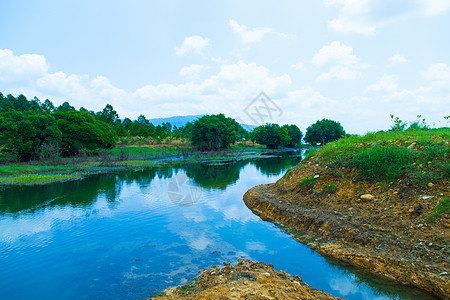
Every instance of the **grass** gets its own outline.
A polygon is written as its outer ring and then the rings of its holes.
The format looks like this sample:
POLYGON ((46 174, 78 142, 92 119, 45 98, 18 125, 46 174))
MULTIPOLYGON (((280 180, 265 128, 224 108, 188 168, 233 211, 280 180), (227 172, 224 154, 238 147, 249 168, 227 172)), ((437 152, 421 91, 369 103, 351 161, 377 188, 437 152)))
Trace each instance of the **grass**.
POLYGON ((388 132, 370 133, 363 136, 351 136, 326 145, 321 150, 314 154, 318 160, 335 169, 342 167, 348 167, 357 169, 361 178, 372 181, 390 181, 402 177, 409 177, 422 186, 428 183, 450 177, 450 143, 450 128, 440 128, 425 130, 409 130, 398 132, 388 132))
POLYGON ((332 194, 336 193, 338 189, 336 185, 332 183, 330 183, 330 184, 326 186, 326 189, 328 194, 332 194))
POLYGON ((38 185, 61 181, 80 179, 92 173, 107 172, 119 168, 132 168, 153 166, 160 163, 159 159, 170 157, 177 157, 176 161, 169 161, 166 163, 177 163, 203 161, 215 161, 248 157, 249 155, 241 152, 253 148, 257 149, 258 146, 241 145, 233 146, 229 151, 210 153, 203 153, 195 152, 191 147, 180 147, 176 145, 163 145, 159 148, 143 145, 145 146, 131 146, 119 147, 109 150, 104 150, 98 151, 96 155, 83 155, 65 158, 61 158, 56 166, 51 165, 50 161, 33 162, 25 163, 13 163, 5 165, 0 165, 0 185, 38 185))
POLYGON ((0 177, 0 184, 5 185, 38 185, 47 184, 55 182, 59 182, 64 181, 81 179, 84 177, 82 173, 74 172, 75 173, 63 174, 30 174, 16 175, 4 176, 0 177))
POLYGON ((435 207, 433 212, 428 216, 429 221, 433 221, 440 217, 442 215, 446 213, 450 213, 450 199, 448 198, 442 198, 436 207, 435 207))
POLYGON ((312 190, 315 186, 316 182, 316 179, 313 177, 308 177, 301 179, 298 186, 299 186, 299 192, 306 193, 307 193, 312 190))

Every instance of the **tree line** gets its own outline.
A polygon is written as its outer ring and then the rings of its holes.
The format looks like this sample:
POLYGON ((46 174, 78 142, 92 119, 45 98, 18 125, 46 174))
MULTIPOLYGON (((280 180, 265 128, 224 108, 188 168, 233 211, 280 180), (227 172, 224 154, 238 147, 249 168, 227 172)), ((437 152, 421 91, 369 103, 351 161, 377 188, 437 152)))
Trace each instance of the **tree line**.
MULTIPOLYGON (((266 146, 273 149, 280 147, 294 147, 302 143, 303 134, 296 125, 288 125, 268 124, 260 126, 250 132, 235 120, 222 114, 214 115, 206 115, 193 122, 188 123, 181 127, 173 126, 169 122, 154 126, 143 114, 134 121, 128 118, 120 119, 118 114, 111 105, 107 104, 103 110, 96 112, 81 107, 78 111, 66 101, 56 108, 50 100, 40 101, 36 96, 29 101, 23 94, 16 97, 10 94, 5 96, 0 92, 0 151, 16 155, 19 161, 28 161, 34 159, 44 159, 49 155, 73 156, 83 151, 95 151, 99 149, 109 149, 114 148, 119 137, 133 137, 152 138, 159 141, 169 138, 184 138, 189 140, 196 149, 205 151, 225 149, 239 141, 252 141, 266 146)), ((304 138, 305 142, 323 144, 332 140, 342 137, 345 133, 341 125, 337 122, 324 119, 308 127, 304 138)))

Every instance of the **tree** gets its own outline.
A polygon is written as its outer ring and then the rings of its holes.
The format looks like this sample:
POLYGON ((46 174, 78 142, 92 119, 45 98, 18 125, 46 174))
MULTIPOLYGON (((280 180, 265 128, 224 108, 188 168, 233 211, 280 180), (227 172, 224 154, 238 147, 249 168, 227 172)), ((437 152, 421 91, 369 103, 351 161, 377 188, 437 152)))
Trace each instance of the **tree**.
POLYGON ((272 149, 276 149, 281 146, 286 146, 292 141, 288 134, 288 129, 281 127, 277 124, 265 124, 267 125, 262 125, 258 127, 254 130, 254 139, 258 144, 262 144, 267 146, 267 148, 272 149))
POLYGON ((295 125, 283 125, 282 128, 286 128, 287 131, 289 136, 291 139, 290 143, 286 146, 290 147, 294 147, 301 143, 301 142, 303 135, 300 129, 295 125))
POLYGON ((53 114, 57 121, 58 127, 62 133, 62 145, 67 154, 77 154, 82 148, 86 148, 90 150, 94 150, 100 148, 106 148, 106 149, 114 147, 116 139, 115 133, 112 127, 104 122, 98 120, 88 112, 84 111, 60 111, 53 114))
POLYGON ((75 108, 68 103, 69 102, 65 102, 63 103, 55 109, 56 112, 60 112, 75 111, 75 108))
POLYGON ((321 119, 323 120, 318 121, 307 128, 306 133, 304 138, 307 143, 324 145, 329 142, 337 140, 344 136, 345 136, 345 132, 341 124, 335 121, 326 119, 321 119))
POLYGON ((39 115, 31 111, 23 112, 11 109, 7 112, 0 115, 0 145, 4 146, 6 149, 17 155, 18 159, 22 161, 27 161, 36 156, 39 149, 44 143, 59 145, 61 141, 62 134, 58 128, 54 117, 50 115, 39 115))
POLYGON ((193 146, 201 150, 218 150, 226 148, 236 141, 236 133, 231 118, 227 118, 224 114, 220 114, 216 115, 206 115, 195 121, 193 125, 190 139, 193 146))
POLYGON ((108 104, 107 104, 104 109, 96 114, 96 116, 99 120, 104 122, 114 127, 115 122, 119 119, 119 115, 117 113, 114 109, 112 105, 108 104))

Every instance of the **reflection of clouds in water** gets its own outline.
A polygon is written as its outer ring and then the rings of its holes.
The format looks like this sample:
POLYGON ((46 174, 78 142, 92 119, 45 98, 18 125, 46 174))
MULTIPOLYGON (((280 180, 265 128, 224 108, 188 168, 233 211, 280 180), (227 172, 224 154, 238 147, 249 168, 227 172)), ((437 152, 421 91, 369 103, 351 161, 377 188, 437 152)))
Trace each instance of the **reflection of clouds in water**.
POLYGON ((181 231, 181 236, 186 240, 190 248, 199 251, 205 250, 208 246, 214 244, 213 240, 209 238, 205 237, 205 233, 196 233, 192 231, 186 232, 188 231, 183 231, 182 233, 181 231))
POLYGON ((246 247, 247 251, 266 251, 266 245, 260 242, 256 242, 252 241, 253 242, 246 242, 246 247))
POLYGON ((359 288, 357 283, 355 283, 355 274, 347 274, 347 276, 337 277, 332 277, 330 281, 330 286, 333 290, 338 291, 341 295, 346 296, 353 294, 359 294, 362 299, 369 300, 382 300, 387 298, 378 295, 378 297, 372 294, 368 295, 368 294, 359 288))
POLYGON ((183 211, 183 216, 187 219, 194 221, 196 223, 207 221, 208 219, 203 213, 202 209, 199 207, 195 207, 197 208, 186 211, 183 211))
MULTIPOLYGON (((59 207, 47 209, 28 215, 21 215, 15 218, 11 217, 0 220, 0 240, 7 242, 13 242, 22 236, 27 236, 50 231, 55 224, 67 221, 73 221, 86 215, 86 212, 82 210, 68 208, 62 209, 59 207)), ((36 246, 40 244, 36 242, 36 246)), ((50 235, 48 238, 51 239, 50 235)))

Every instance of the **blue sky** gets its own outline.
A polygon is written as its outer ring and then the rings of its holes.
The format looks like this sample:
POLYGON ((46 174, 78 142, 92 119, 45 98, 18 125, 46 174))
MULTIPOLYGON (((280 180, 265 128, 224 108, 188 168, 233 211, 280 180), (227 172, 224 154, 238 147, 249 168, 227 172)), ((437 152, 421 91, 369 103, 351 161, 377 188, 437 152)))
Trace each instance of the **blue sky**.
POLYGON ((213 114, 222 112, 245 123, 254 123, 245 112, 255 97, 264 91, 280 111, 263 118, 267 122, 296 124, 303 130, 318 119, 327 118, 339 121, 350 134, 390 128, 390 113, 413 122, 420 113, 430 125, 441 126, 448 125, 443 117, 450 115, 450 0, 394 0, 250 1, 71 1, 43 0, 39 1, 5 0, 0 3, 3 24, 0 33, 0 93, 17 95, 22 93, 29 98, 50 99, 57 105, 67 100, 77 108, 82 107, 97 111, 110 102, 122 117, 136 118, 140 113, 149 118, 194 114, 213 114))

